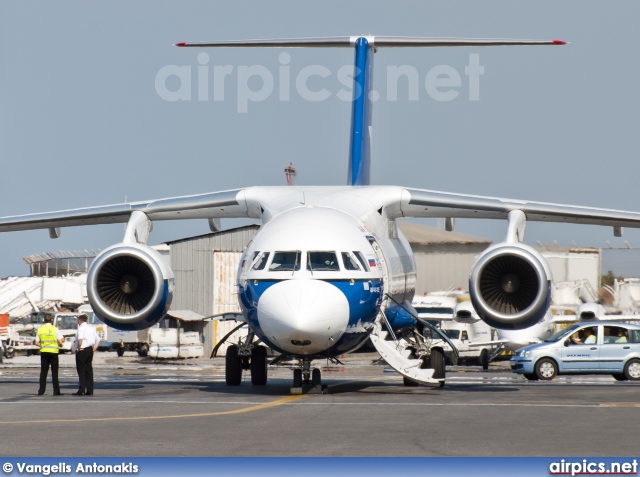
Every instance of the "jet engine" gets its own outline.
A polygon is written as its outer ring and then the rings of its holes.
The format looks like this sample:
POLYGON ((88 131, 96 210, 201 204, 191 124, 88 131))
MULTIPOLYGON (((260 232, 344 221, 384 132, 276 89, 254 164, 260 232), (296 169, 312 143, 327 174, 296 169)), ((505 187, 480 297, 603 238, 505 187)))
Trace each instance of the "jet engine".
POLYGON ((544 258, 532 248, 519 242, 497 244, 489 248, 479 256, 471 270, 469 288, 471 301, 480 318, 494 328, 515 330, 527 328, 537 323, 542 319, 549 308, 551 299, 551 272, 544 258))
POLYGON ((172 301, 174 286, 174 278, 172 270, 159 253, 146 245, 135 243, 122 243, 107 248, 97 256, 89 270, 87 280, 87 294, 91 305, 98 318, 106 324, 120 330, 140 330, 152 326, 164 317, 172 301))

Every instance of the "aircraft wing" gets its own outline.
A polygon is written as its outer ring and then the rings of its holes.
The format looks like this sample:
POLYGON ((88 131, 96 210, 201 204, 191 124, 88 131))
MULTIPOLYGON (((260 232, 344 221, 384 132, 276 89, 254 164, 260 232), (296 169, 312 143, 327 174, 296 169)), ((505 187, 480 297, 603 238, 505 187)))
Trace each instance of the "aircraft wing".
POLYGON ((0 232, 16 231, 98 224, 127 223, 133 211, 142 211, 152 220, 165 220, 234 217, 255 217, 244 196, 244 189, 217 192, 153 200, 83 208, 5 217, 0 218, 0 232))
POLYGON ((511 210, 521 210, 526 216, 527 220, 547 222, 556 222, 640 228, 640 212, 627 211, 539 202, 452 193, 417 189, 404 188, 400 204, 394 204, 389 206, 388 214, 394 217, 482 218, 491 219, 506 219, 511 210))

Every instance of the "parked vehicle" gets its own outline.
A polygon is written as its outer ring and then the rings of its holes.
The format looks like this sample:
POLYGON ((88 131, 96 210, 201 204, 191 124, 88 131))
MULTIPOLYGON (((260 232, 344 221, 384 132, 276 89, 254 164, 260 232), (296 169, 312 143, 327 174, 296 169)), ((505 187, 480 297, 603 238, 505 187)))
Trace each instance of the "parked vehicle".
POLYGON ((556 333, 543 342, 525 347, 516 351, 510 362, 512 371, 523 375, 530 380, 550 380, 560 374, 610 374, 617 380, 640 380, 640 325, 618 322, 584 322, 570 325, 556 333), (588 334, 594 336, 590 338, 584 336, 588 334))
POLYGON ((122 331, 111 327, 103 323, 97 318, 90 305, 82 305, 77 312, 87 314, 89 324, 95 327, 97 332, 101 339, 99 349, 108 350, 115 350, 119 357, 123 355, 125 351, 136 351, 141 357, 145 357, 150 349, 147 342, 148 330, 128 331, 122 331))

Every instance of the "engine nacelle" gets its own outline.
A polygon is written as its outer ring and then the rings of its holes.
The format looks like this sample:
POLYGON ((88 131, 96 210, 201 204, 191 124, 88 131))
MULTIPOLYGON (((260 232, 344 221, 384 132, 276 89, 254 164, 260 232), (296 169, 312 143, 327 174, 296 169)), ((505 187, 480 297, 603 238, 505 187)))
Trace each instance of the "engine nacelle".
POLYGON ((489 248, 479 256, 471 270, 469 288, 471 301, 479 317, 492 327, 500 329, 523 329, 535 325, 544 317, 551 303, 551 273, 548 265, 540 253, 523 243, 500 243, 489 248))
POLYGON ((98 318, 106 324, 120 330, 138 330, 147 328, 155 324, 165 316, 172 301, 174 288, 174 278, 172 270, 159 253, 146 245, 134 243, 121 243, 107 248, 97 256, 89 270, 87 280, 87 294, 91 305, 98 318))

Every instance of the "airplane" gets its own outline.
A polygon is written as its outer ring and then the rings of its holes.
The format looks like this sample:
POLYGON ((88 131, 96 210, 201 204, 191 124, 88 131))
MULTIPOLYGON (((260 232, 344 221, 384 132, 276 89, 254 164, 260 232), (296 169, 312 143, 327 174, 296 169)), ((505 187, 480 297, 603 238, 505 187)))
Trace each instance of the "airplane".
POLYGON ((372 185, 370 179, 373 55, 378 48, 563 45, 562 40, 510 40, 355 36, 347 37, 176 43, 181 48, 221 47, 322 48, 352 48, 355 60, 348 180, 346 186, 258 186, 185 196, 0 218, 0 232, 48 228, 51 239, 59 236, 62 227, 97 224, 126 223, 123 241, 101 251, 89 269, 87 283, 88 300, 98 317, 109 326, 126 330, 142 329, 160 321, 169 308, 174 288, 173 271, 147 243, 154 220, 204 219, 214 231, 220 218, 248 218, 260 220, 263 225, 243 252, 237 278, 242 315, 249 328, 247 339, 229 347, 224 365, 227 385, 241 385, 243 370, 250 370, 252 385, 264 385, 267 381, 266 346, 298 361, 293 372, 293 386, 321 384, 320 369, 310 369, 313 359, 334 359, 360 348, 369 338, 382 357, 408 381, 444 386, 446 372, 442 350, 430 346, 431 338, 440 332, 419 318, 410 304, 415 291, 416 267, 409 243, 395 224, 398 217, 445 218, 448 231, 453 229, 454 219, 475 218, 507 220, 506 238, 479 255, 470 272, 470 300, 478 316, 492 327, 515 331, 538 324, 550 307, 551 272, 541 254, 523 242, 526 221, 562 222, 610 226, 618 237, 624 227, 640 227, 640 213, 634 212, 472 195, 402 187, 372 185))

